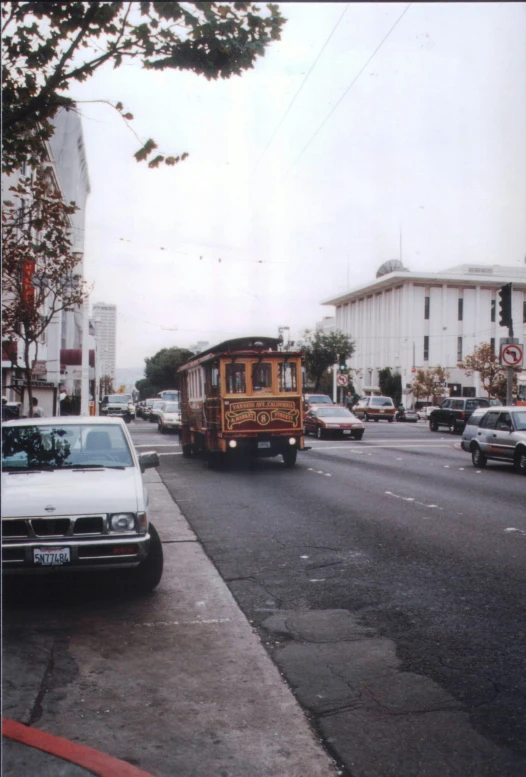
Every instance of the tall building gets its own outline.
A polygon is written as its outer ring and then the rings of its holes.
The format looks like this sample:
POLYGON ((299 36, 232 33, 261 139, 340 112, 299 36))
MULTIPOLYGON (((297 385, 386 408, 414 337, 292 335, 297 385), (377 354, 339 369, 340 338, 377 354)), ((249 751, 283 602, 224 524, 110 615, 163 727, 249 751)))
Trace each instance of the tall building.
POLYGON ((417 369, 438 366, 446 368, 449 373, 447 393, 452 396, 475 396, 482 392, 478 374, 467 376, 460 363, 481 343, 491 343, 495 352, 499 352, 500 339, 508 336, 508 329, 499 324, 499 288, 513 282, 512 311, 515 337, 523 344, 526 332, 526 267, 460 265, 438 273, 409 272, 397 260, 383 264, 374 282, 349 291, 322 303, 336 307, 336 329, 342 331, 355 342, 356 350, 348 362, 355 371, 354 383, 359 394, 380 393, 378 371, 387 366, 400 373, 405 394, 410 394, 410 386, 417 369))
POLYGON ((101 379, 108 376, 114 381, 116 376, 116 345, 117 309, 116 305, 99 302, 93 304, 92 313, 91 318, 94 326, 97 345, 97 355, 99 367, 99 374, 101 379))

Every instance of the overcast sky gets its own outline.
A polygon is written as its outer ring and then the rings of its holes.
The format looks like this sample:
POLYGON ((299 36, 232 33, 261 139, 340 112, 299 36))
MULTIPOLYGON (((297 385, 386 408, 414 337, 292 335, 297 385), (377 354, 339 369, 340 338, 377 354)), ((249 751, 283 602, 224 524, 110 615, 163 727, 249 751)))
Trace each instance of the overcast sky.
POLYGON ((280 43, 272 44, 254 69, 227 81, 209 82, 190 73, 142 71, 137 64, 105 69, 71 93, 80 100, 120 100, 135 117, 133 127, 141 138, 153 137, 166 154, 190 153, 188 159, 174 168, 150 169, 131 158, 139 143, 113 110, 101 104, 80 104, 91 185, 86 224, 85 271, 94 288, 91 301, 112 302, 118 306, 117 367, 139 366, 162 347, 188 346, 201 339, 212 343, 242 334, 277 335, 278 326, 290 326, 292 339, 334 310, 319 303, 334 294, 373 280, 378 267, 389 258, 400 258, 400 231, 403 264, 410 270, 435 272, 460 263, 522 265, 526 255, 526 3, 379 4, 285 3, 280 7, 287 20, 280 43))

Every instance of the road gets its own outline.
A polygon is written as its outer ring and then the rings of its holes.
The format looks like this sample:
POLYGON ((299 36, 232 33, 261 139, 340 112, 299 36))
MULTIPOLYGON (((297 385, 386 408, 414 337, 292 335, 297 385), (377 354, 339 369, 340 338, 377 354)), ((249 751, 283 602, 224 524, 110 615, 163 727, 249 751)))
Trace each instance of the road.
MULTIPOLYGON (((351 774, 408 775, 413 774, 526 775, 526 623, 524 601, 526 577, 526 521, 524 507, 524 480, 505 465, 493 464, 478 472, 459 445, 459 436, 430 433, 425 423, 412 424, 368 423, 363 442, 308 439, 312 449, 300 455, 296 469, 287 471, 277 459, 260 461, 253 470, 208 471, 201 460, 183 459, 178 448, 162 447, 160 474, 249 620, 256 624, 272 656, 333 753, 351 774), (369 771, 371 762, 386 759, 379 771, 369 771)), ((139 422, 133 434, 139 445, 157 439, 139 422)))
MULTIPOLYGON (((210 470, 200 458, 183 459, 177 435, 161 435, 153 424, 138 420, 129 427, 138 450, 158 449, 161 462, 158 472, 204 548, 345 777, 524 777, 526 773, 526 622, 524 602, 526 575, 526 525, 523 478, 506 466, 494 463, 478 472, 454 435, 430 433, 425 424, 368 423, 363 441, 307 439, 311 449, 299 455, 296 468, 286 470, 280 460, 261 460, 252 469, 210 470)), ((178 713, 184 695, 185 714, 199 720, 200 700, 190 678, 203 676, 195 641, 195 624, 212 622, 227 604, 216 600, 204 622, 189 588, 196 545, 172 519, 161 526, 167 564, 160 590, 151 598, 137 600, 90 591, 83 601, 74 592, 39 591, 36 599, 8 602, 4 610, 4 655, 17 676, 4 685, 4 715, 76 737, 91 731, 101 749, 149 767, 152 774, 194 775, 226 764, 224 752, 212 763, 216 737, 194 734, 178 713), (152 623, 156 623, 156 664, 144 668, 143 659, 152 623), (169 669, 176 643, 178 665, 191 666, 187 687, 169 669), (149 734, 146 742, 125 737, 138 726, 149 734)), ((234 634, 222 646, 221 693, 228 695, 234 634)), ((220 639, 222 618, 218 618, 213 639, 220 639)), ((261 693, 258 703, 267 709, 269 700, 261 693)))

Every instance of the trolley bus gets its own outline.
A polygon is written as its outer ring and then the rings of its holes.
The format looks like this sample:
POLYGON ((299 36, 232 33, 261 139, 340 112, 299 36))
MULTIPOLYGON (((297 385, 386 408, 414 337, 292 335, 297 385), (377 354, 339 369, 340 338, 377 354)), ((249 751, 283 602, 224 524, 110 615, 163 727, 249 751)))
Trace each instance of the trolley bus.
POLYGON ((173 389, 171 390, 166 390, 160 391, 157 395, 157 399, 162 399, 166 401, 171 401, 180 402, 180 391, 173 389))
POLYGON ((180 435, 183 455, 187 457, 199 452, 203 453, 209 462, 227 458, 272 457, 281 455, 287 468, 295 465, 298 450, 304 449, 302 406, 302 365, 300 352, 280 350, 281 339, 266 337, 245 337, 225 341, 196 355, 179 368, 182 418, 180 435))

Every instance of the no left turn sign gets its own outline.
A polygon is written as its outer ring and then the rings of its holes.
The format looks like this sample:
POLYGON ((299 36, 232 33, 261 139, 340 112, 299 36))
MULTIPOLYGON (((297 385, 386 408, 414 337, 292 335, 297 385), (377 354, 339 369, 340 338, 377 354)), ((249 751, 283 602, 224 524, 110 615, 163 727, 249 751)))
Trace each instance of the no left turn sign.
POLYGON ((347 386, 348 384, 348 376, 346 375, 338 375, 336 379, 338 386, 347 386))
POLYGON ((523 360, 523 346, 520 344, 514 344, 508 343, 501 346, 501 365, 509 367, 517 367, 522 366, 523 360))

